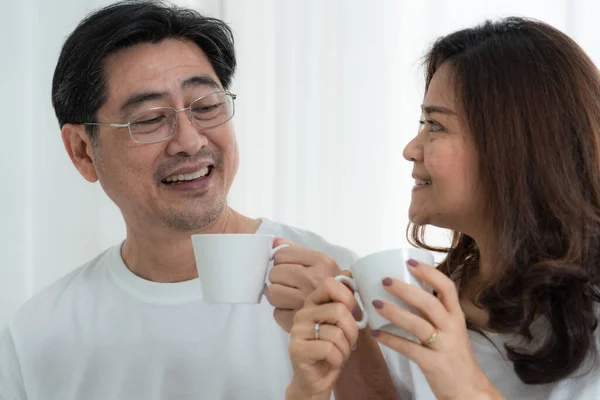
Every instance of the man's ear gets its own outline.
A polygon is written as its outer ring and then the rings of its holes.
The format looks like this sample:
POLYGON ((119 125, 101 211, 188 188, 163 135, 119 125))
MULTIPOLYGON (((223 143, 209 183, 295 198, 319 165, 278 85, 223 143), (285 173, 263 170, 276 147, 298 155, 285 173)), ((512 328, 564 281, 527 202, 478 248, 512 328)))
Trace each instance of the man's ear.
POLYGON ((93 154, 94 150, 90 139, 83 125, 65 124, 62 128, 61 133, 64 146, 73 164, 84 178, 85 179, 90 182, 96 182, 98 178, 97 172, 93 162, 93 154))

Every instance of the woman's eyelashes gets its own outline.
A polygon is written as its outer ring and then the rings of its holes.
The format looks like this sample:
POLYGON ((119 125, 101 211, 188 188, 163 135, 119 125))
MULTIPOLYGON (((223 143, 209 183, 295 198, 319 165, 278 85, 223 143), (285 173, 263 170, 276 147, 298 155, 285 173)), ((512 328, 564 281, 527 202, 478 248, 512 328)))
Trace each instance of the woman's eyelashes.
POLYGON ((433 120, 430 120, 422 119, 419 121, 420 127, 421 125, 420 130, 422 130, 429 126, 429 132, 433 133, 440 132, 444 131, 444 128, 439 124, 433 120))

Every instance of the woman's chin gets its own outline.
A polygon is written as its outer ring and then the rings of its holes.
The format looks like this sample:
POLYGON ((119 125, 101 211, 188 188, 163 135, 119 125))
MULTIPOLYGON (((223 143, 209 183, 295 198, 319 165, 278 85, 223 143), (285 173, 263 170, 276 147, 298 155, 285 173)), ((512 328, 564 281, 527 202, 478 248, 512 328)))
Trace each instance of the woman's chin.
POLYGON ((425 225, 429 224, 429 220, 428 216, 423 213, 416 211, 409 210, 409 220, 412 224, 417 225, 425 225))

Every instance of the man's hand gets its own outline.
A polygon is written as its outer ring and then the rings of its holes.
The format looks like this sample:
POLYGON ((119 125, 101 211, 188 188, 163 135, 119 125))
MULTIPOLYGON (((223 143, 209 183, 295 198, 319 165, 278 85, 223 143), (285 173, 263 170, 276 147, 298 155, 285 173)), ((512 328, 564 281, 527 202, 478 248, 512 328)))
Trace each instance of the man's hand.
POLYGON ((327 278, 339 275, 341 271, 334 259, 323 254, 305 249, 282 239, 275 239, 274 247, 284 244, 291 245, 277 252, 274 259, 274 266, 268 275, 271 285, 267 288, 266 296, 271 305, 275 306, 274 315, 275 321, 287 332, 291 332, 295 313, 304 306, 305 299, 327 278))

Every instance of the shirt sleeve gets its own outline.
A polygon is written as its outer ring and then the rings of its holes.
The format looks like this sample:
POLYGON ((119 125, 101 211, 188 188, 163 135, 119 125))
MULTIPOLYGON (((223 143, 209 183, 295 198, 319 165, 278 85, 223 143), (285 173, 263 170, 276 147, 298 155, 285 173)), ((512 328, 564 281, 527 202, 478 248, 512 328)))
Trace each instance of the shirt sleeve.
POLYGON ((21 368, 16 349, 13 337, 9 328, 9 326, 0 332, 0 400, 27 400, 25 392, 23 378, 21 368))

